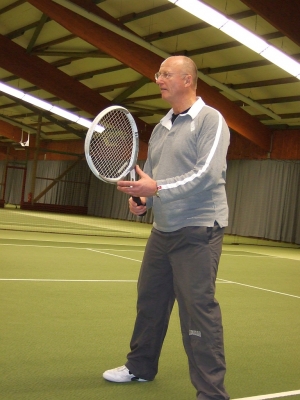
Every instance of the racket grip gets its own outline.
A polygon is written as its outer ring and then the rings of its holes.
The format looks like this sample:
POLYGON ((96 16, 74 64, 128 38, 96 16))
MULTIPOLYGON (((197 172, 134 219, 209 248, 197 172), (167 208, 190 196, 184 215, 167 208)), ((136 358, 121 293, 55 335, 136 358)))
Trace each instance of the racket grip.
MULTIPOLYGON (((138 207, 140 205, 144 205, 141 200, 140 197, 132 197, 133 201, 137 203, 138 207)), ((147 212, 145 211, 144 213, 139 215, 139 217, 141 217, 145 215, 146 215, 147 212)))

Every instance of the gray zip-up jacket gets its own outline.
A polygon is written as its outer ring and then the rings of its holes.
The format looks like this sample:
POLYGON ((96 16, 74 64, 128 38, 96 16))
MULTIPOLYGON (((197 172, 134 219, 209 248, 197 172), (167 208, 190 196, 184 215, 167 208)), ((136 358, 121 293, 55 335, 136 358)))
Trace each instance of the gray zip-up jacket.
POLYGON ((225 189, 226 171, 226 156, 229 144, 230 135, 228 127, 222 115, 216 110, 206 105, 199 97, 188 112, 178 116, 172 125, 171 120, 172 108, 168 113, 153 130, 149 143, 147 160, 143 171, 157 181, 158 189, 158 196, 148 197, 147 202, 147 208, 153 207, 154 220, 153 225, 158 230, 167 232, 174 231, 187 226, 205 226, 212 227, 215 221, 222 227, 227 226, 228 220, 228 209, 225 189))

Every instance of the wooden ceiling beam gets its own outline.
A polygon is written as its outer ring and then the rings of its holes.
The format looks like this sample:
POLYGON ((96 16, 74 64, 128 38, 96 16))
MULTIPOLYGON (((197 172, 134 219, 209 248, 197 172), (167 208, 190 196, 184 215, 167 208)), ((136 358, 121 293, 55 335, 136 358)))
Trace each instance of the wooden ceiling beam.
MULTIPOLYGON (((300 112, 296 113, 293 113, 279 114, 280 117, 283 121, 289 119, 296 119, 300 118, 300 112)), ((256 118, 260 119, 258 120, 263 120, 268 121, 272 118, 264 114, 260 114, 262 115, 256 115, 256 118)), ((278 124, 277 127, 276 129, 278 129, 278 124)))
MULTIPOLYGON (((10 33, 5 35, 8 39, 15 39, 21 36, 27 31, 33 29, 34 29, 39 25, 39 21, 36 21, 36 22, 29 24, 11 32, 10 33)), ((46 21, 48 22, 51 20, 49 19, 46 21)))
POLYGON ((52 46, 59 44, 64 43, 67 41, 72 40, 77 38, 76 35, 72 34, 70 34, 59 38, 41 44, 34 47, 33 46, 32 52, 41 51, 45 50, 52 46))
POLYGON ((131 13, 123 16, 119 18, 119 21, 123 23, 123 24, 131 22, 136 20, 139 19, 147 17, 170 10, 176 8, 176 5, 175 5, 171 3, 168 3, 161 6, 156 7, 137 13, 131 13))
POLYGON ((109 101, 84 85, 51 65, 43 60, 35 56, 27 54, 22 47, 21 47, 0 34, 0 45, 1 49, 0 62, 0 67, 22 78, 62 99, 72 104, 94 116, 102 109, 110 105, 109 101))
POLYGON ((24 3, 25 3, 26 0, 18 0, 13 3, 0 9, 0 15, 1 15, 11 10, 24 3))
POLYGON ((39 35, 48 19, 48 16, 44 14, 43 14, 39 21, 39 22, 36 28, 35 29, 31 39, 27 47, 27 53, 30 53, 39 36, 39 35))
POLYGON ((286 77, 288 78, 269 79, 271 80, 256 81, 248 82, 237 84, 228 84, 227 86, 235 90, 245 89, 252 88, 268 86, 282 85, 284 84, 299 83, 299 80, 295 77, 286 77))
POLYGON ((135 84, 136 81, 137 80, 133 81, 119 83, 103 86, 97 87, 92 89, 96 91, 99 93, 107 93, 115 90, 115 89, 128 87, 135 84))
MULTIPOLYGON (((256 99, 255 100, 256 103, 261 104, 276 104, 292 102, 300 102, 300 96, 296 96, 288 96, 272 98, 256 99)), ((239 100, 235 101, 234 102, 240 106, 242 106, 245 104, 239 100)))
POLYGON ((123 100, 123 104, 129 104, 137 102, 142 101, 156 100, 161 99, 161 95, 159 94, 153 94, 155 95, 151 95, 136 97, 129 97, 123 100))
POLYGON ((7 138, 11 139, 12 141, 17 143, 21 141, 21 137, 22 131, 20 128, 21 127, 11 125, 9 122, 5 121, 4 121, 0 119, 0 126, 1 136, 7 138))
POLYGON ((142 77, 142 78, 138 80, 117 96, 114 99, 114 103, 118 104, 121 103, 129 97, 129 96, 137 91, 146 84, 150 82, 150 80, 146 77, 142 77))
POLYGON ((32 54, 45 57, 54 57, 52 56, 61 57, 68 57, 69 59, 74 58, 78 59, 89 58, 109 58, 111 57, 104 53, 97 50, 93 50, 95 51, 86 51, 88 52, 82 51, 80 52, 72 51, 31 51, 31 55, 32 54))
MULTIPOLYGON (((154 75, 163 60, 163 58, 141 46, 121 36, 58 4, 49 0, 29 0, 27 1, 71 32, 94 46, 110 55, 151 80, 154 81, 154 75)), ((202 96, 205 102, 219 110, 224 116, 230 127, 249 139, 267 151, 270 151, 271 132, 268 128, 233 103, 203 81, 198 80, 198 89, 197 93, 202 96)))
POLYGON ((300 4, 299 0, 290 0, 286 1, 278 0, 241 0, 242 2, 255 12, 299 46, 300 46, 300 33, 299 26, 300 4))
POLYGON ((86 73, 81 73, 73 76, 74 79, 79 80, 91 79, 94 76, 109 73, 120 71, 129 68, 125 65, 121 64, 115 66, 99 69, 90 71, 84 72, 86 73))
MULTIPOLYGON (((112 23, 122 29, 132 33, 135 34, 132 30, 125 26, 121 20, 122 16, 119 20, 113 17, 100 8, 96 6, 95 1, 87 0, 69 0, 69 1, 94 14, 112 23)), ((175 7, 172 3, 171 6, 175 7)))

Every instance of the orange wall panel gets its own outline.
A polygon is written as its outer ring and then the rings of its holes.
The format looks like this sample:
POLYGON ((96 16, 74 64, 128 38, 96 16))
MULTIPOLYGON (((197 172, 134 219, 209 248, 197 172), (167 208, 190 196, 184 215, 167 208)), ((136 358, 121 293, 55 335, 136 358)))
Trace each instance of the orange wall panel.
POLYGON ((300 160, 300 130, 289 130, 285 131, 273 131, 273 143, 272 158, 277 159, 300 160))

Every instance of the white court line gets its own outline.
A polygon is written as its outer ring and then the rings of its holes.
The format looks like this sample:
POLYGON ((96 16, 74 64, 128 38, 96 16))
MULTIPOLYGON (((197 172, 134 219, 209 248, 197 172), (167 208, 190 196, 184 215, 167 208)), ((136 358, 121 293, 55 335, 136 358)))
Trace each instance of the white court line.
MULTIPOLYGON (((115 279, 108 280, 80 279, 53 279, 33 278, 0 278, 0 281, 21 281, 44 282, 97 282, 128 282, 135 283, 138 281, 136 280, 121 280, 115 279)), ((286 293, 278 292, 262 288, 249 285, 243 284, 237 282, 225 280, 217 278, 217 283, 220 284, 220 283, 227 284, 234 284, 248 287, 277 294, 283 295, 296 298, 300 298, 300 296, 291 295, 286 293)), ((137 260, 132 260, 135 261, 139 261, 137 260)))
POLYGON ((258 400, 273 399, 283 397, 293 396, 298 395, 300 394, 300 390, 294 390, 296 391, 292 391, 279 393, 270 394, 247 397, 236 399, 233 400, 258 400))
MULTIPOLYGON (((239 250, 246 253, 249 253, 249 255, 239 254, 230 254, 230 252, 227 253, 223 253, 222 251, 222 257, 224 256, 243 257, 251 257, 255 258, 262 257, 269 257, 279 259, 283 259, 299 261, 299 256, 295 257, 288 256, 284 256, 268 254, 260 253, 257 251, 252 252, 245 250, 239 250)), ((231 252, 234 253, 234 251, 231 252)))
POLYGON ((269 292, 282 295, 296 298, 300 299, 300 296, 293 295, 281 292, 271 290, 263 288, 250 285, 244 284, 241 283, 228 280, 224 280, 224 279, 217 278, 217 280, 223 281, 225 283, 231 283, 233 284, 247 287, 260 290, 269 292))
MULTIPOLYGON (((87 247, 65 246, 42 245, 26 244, 20 244, 4 243, 0 243, 0 246, 4 246, 25 247, 30 247, 45 248, 66 249, 76 249, 83 250, 85 249, 90 250, 97 251, 97 249, 92 249, 87 247)), ((247 251, 242 250, 246 253, 250 253, 248 254, 234 254, 234 252, 230 253, 232 254, 226 253, 222 253, 222 256, 241 257, 256 257, 254 258, 263 257, 283 258, 287 258, 288 257, 273 256, 273 255, 254 253, 255 255, 248 251, 247 251)), ((111 249, 107 248, 109 249, 103 249, 101 250, 116 251, 133 251, 129 249, 111 249)), ((133 250, 136 252, 141 252, 145 250, 135 250, 137 249, 133 250)), ((80 244, 85 244, 83 243, 77 243, 80 244)), ((122 245, 123 247, 126 245, 122 245)))
POLYGON ((238 257, 250 257, 254 258, 265 257, 273 257, 277 258, 276 256, 272 256, 265 254, 267 255, 255 253, 253 254, 236 254, 222 253, 222 258, 223 256, 238 257))
MULTIPOLYGON (((43 282, 132 282, 136 283, 138 281, 136 280, 119 280, 115 279, 107 280, 103 280, 83 279, 53 279, 33 278, 0 278, 0 281, 24 281, 43 282)), ((229 282, 217 282, 222 284, 231 283, 229 282)))
MULTIPOLYGON (((232 281, 223 279, 217 278, 217 282, 220 283, 229 283, 247 287, 272 293, 286 296, 296 298, 300 298, 300 296, 293 295, 281 292, 271 290, 263 288, 232 281)), ((95 249, 87 248, 82 248, 81 249, 88 250, 94 252, 101 253, 107 255, 124 259, 141 263, 141 260, 134 259, 114 254, 104 251, 95 249)), ((36 246, 39 247, 48 247, 63 248, 65 247, 48 246, 36 246)), ((74 281, 72 280, 61 280, 66 282, 70 281, 74 281)), ((20 245, 23 246, 35 246, 33 245, 20 245)), ((85 282, 85 280, 79 280, 77 281, 85 282)), ((54 281, 62 281, 60 280, 51 280, 54 281)), ((73 250, 73 247, 66 247, 67 248, 72 248, 73 250)), ((81 248, 79 248, 74 247, 75 249, 79 249, 81 248)), ((1 280, 7 280, 5 279, 0 279, 1 280)), ((25 279, 19 279, 22 280, 27 280, 25 279)), ((39 281, 40 280, 38 278, 37 281, 39 281)), ((40 281, 43 281, 42 278, 40 281)), ((113 251, 117 251, 119 250, 115 250, 113 251)), ((97 282, 101 282, 101 279, 100 281, 97 282)))
POLYGON ((111 256, 120 258, 128 260, 137 262, 141 263, 141 260, 133 259, 131 258, 118 255, 109 253, 104 251, 95 249, 87 248, 87 250, 94 252, 103 254, 111 256))
MULTIPOLYGON (((0 242, 0 246, 6 246, 25 247, 31 247, 46 248, 65 249, 84 250, 98 251, 96 250, 98 249, 92 249, 88 247, 64 246, 59 246, 43 245, 15 244, 1 244, 0 242)), ((109 248, 107 249, 103 249, 101 250, 115 251, 126 252, 124 251, 144 252, 144 250, 140 250, 134 249, 135 250, 129 249, 113 249, 109 248)))

